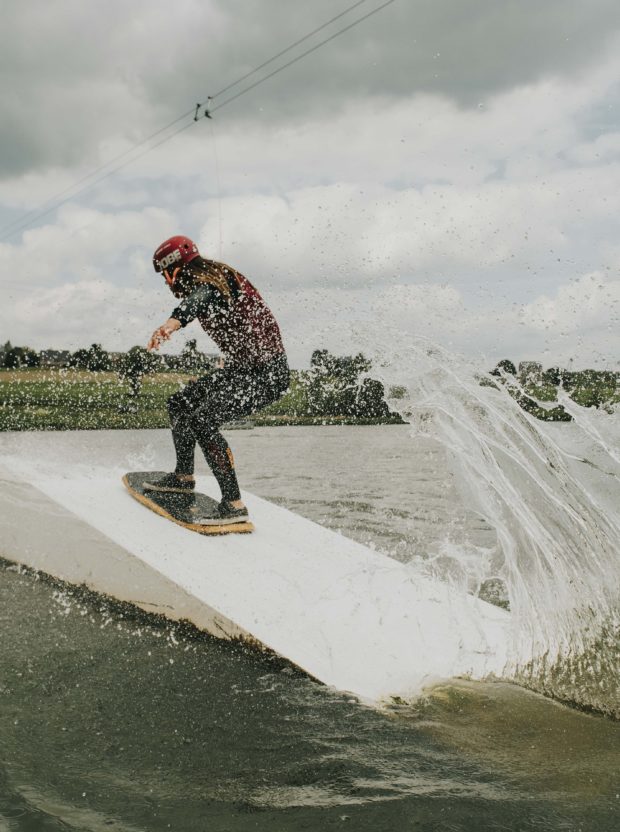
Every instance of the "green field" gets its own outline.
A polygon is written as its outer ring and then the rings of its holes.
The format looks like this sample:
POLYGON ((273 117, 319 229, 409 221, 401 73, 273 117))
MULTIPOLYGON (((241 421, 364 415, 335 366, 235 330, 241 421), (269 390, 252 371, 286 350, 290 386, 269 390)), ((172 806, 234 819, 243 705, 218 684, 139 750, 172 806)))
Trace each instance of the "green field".
MULTIPOLYGON (((192 377, 189 373, 163 372, 144 376, 139 396, 131 396, 129 383, 113 372, 95 372, 86 370, 23 368, 14 370, 0 369, 0 431, 94 429, 168 428, 169 424, 166 407, 167 398, 179 389, 192 377)), ((338 415, 328 403, 318 416, 311 406, 307 372, 293 372, 290 390, 277 402, 251 417, 255 425, 372 424, 401 423, 399 415, 377 418, 366 418, 338 415)), ((527 385, 523 388, 515 387, 512 393, 523 408, 539 419, 552 420, 570 418, 552 403, 557 402, 557 388, 551 385, 527 385)), ((615 384, 606 385, 584 375, 577 377, 569 395, 581 406, 595 406, 609 410, 620 400, 620 393, 615 384)), ((490 376, 484 383, 497 384, 490 376)))
MULTIPOLYGON (((191 375, 169 372, 145 376, 139 397, 131 397, 128 383, 120 380, 117 374, 110 372, 93 372, 73 369, 47 370, 34 368, 14 370, 0 370, 0 431, 42 430, 167 428, 169 424, 166 408, 166 399, 182 387, 191 375)), ((307 424, 365 424, 399 422, 398 416, 391 419, 365 419, 337 416, 309 416, 304 386, 294 374, 290 390, 282 399, 252 418, 256 425, 307 424)))
POLYGON ((165 406, 166 398, 178 389, 186 378, 175 374, 164 374, 147 377, 137 400, 130 396, 129 385, 113 373, 97 373, 71 369, 59 370, 21 369, 0 371, 0 430, 32 430, 163 427, 168 425, 165 406))

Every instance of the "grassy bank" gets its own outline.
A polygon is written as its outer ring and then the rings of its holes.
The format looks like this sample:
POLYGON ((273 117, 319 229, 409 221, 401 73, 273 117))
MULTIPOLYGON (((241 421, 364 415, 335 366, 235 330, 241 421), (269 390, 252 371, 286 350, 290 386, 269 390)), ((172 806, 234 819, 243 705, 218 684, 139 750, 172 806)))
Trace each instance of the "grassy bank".
MULTIPOLYGON (((190 379, 190 375, 170 372, 145 376, 139 397, 131 397, 128 383, 120 380, 116 373, 106 372, 97 373, 71 369, 34 369, 0 370, 0 431, 44 430, 165 428, 169 426, 166 408, 166 399, 190 379)), ((337 416, 311 416, 307 414, 307 405, 302 385, 294 378, 291 389, 282 399, 253 418, 254 424, 261 425, 383 424, 401 422, 397 416, 392 419, 368 419, 337 416)))
POLYGON ((0 430, 32 430, 166 427, 167 423, 165 406, 166 398, 178 389, 185 379, 181 375, 163 374, 146 378, 137 402, 130 397, 128 384, 120 381, 115 373, 95 373, 77 370, 54 370, 24 369, 0 372, 0 430))
MULTIPOLYGON (((24 368, 17 370, 0 370, 0 431, 45 430, 165 428, 169 426, 166 403, 169 396, 180 389, 191 377, 189 373, 165 372, 145 376, 138 397, 131 396, 129 383, 112 372, 93 372, 85 370, 24 368)), ((402 421, 398 415, 382 418, 366 418, 331 414, 311 415, 307 381, 304 373, 294 373, 290 390, 279 401, 252 417, 252 421, 259 426, 298 425, 335 425, 398 424, 402 421)), ((539 419, 563 421, 567 414, 553 404, 557 402, 557 388, 551 385, 527 385, 523 388, 515 387, 514 396, 523 408, 539 419)), ((570 395, 579 405, 612 408, 620 399, 620 390, 589 382, 585 379, 570 390, 570 395)), ((490 376, 484 383, 496 384, 490 376)))

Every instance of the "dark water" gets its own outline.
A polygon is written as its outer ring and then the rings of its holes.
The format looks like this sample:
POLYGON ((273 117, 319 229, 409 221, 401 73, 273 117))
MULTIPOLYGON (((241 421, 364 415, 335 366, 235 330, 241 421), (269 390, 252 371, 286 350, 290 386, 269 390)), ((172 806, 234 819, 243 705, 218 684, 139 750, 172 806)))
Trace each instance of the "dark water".
MULTIPOLYGON (((78 597, 6 565, 0 571, 0 832, 35 830, 313 830, 337 828, 372 830, 612 830, 620 828, 620 723, 574 710, 509 684, 458 682, 433 689, 422 701, 379 712, 316 684, 284 663, 232 645, 141 618, 92 598, 78 597)), ((348 430, 256 431, 231 435, 246 487, 280 502, 295 501, 299 511, 381 545, 381 517, 423 490, 426 495, 384 545, 403 554, 433 545, 451 497, 432 447, 418 448, 406 462, 398 452, 399 436, 390 428, 374 434, 348 430), (292 445, 306 448, 303 479, 290 466, 292 445)), ((465 536, 489 533, 462 515, 455 523, 465 536)), ((142 438, 158 448, 167 441, 162 433, 142 438)))

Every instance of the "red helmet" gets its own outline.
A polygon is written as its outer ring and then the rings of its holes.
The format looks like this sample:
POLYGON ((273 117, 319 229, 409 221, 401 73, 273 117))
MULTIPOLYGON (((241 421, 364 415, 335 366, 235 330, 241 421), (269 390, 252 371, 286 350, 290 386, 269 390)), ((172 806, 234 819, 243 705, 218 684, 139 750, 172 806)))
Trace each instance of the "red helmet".
POLYGON ((175 263, 181 263, 185 264, 199 256, 199 253, 196 244, 190 239, 184 236, 173 236, 161 244, 154 253, 153 260, 154 268, 156 272, 162 272, 175 263))

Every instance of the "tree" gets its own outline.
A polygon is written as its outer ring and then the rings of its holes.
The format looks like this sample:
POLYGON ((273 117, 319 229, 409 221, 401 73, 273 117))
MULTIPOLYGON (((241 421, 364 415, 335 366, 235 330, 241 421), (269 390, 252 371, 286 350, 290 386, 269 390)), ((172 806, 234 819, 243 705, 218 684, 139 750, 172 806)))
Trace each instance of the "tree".
POLYGON ((333 367, 334 357, 325 349, 321 350, 317 350, 313 351, 310 362, 311 371, 315 373, 331 373, 333 367))
POLYGON ((23 347, 23 359, 25 366, 32 367, 38 367, 40 364, 40 358, 39 353, 32 349, 28 347, 23 347))
POLYGON ((139 396, 142 384, 143 377, 159 368, 161 364, 161 359, 141 346, 135 346, 122 356, 118 370, 120 379, 128 381, 130 388, 130 395, 135 398, 139 396))
POLYGON ((91 371, 98 372, 107 371, 111 369, 111 363, 109 355, 102 347, 101 344, 93 343, 88 351, 88 355, 86 363, 86 368, 91 371))
POLYGON ((0 366, 6 366, 6 358, 8 354, 12 349, 12 345, 9 339, 0 349, 0 366))
POLYGON ((87 364, 89 356, 89 352, 86 348, 81 348, 74 352, 71 356, 69 360, 69 366, 78 369, 87 369, 87 364))
POLYGON ((326 350, 315 350, 312 354, 310 371, 307 390, 308 408, 312 415, 347 416, 367 418, 379 418, 389 415, 389 409, 385 401, 385 390, 380 382, 363 376, 371 369, 371 363, 361 352, 354 356, 334 356, 326 350))
POLYGON ((556 387, 559 387, 562 382, 562 373, 559 367, 551 367, 544 371, 542 375, 542 380, 544 384, 556 387))
POLYGON ((198 372, 203 373, 206 369, 208 364, 208 360, 206 355, 198 349, 196 339, 191 339, 186 342, 179 358, 179 368, 186 372, 198 372))
POLYGON ((100 344, 95 343, 88 349, 82 348, 73 353, 69 361, 69 366, 80 369, 86 369, 94 372, 109 371, 111 368, 111 362, 109 354, 104 350, 100 344))
POLYGON ((24 366, 29 367, 34 367, 39 366, 40 361, 39 354, 35 351, 28 347, 13 347, 7 342, 9 349, 4 355, 4 366, 10 369, 16 369, 24 366))
POLYGON ((5 367, 12 369, 17 369, 23 365, 23 349, 20 347, 12 347, 5 353, 5 367))
POLYGON ((358 390, 355 408, 355 415, 368 418, 380 418, 387 417, 390 413, 389 408, 385 400, 385 391, 384 386, 380 381, 368 378, 365 378, 358 390))
POLYGON ((514 376, 518 373, 514 364, 511 360, 507 359, 502 359, 491 372, 491 375, 498 377, 507 374, 514 376))
POLYGON ((603 371, 586 370, 574 373, 575 383, 571 392, 571 398, 581 406, 603 408, 609 407, 611 402, 615 399, 617 385, 615 373, 603 371))

